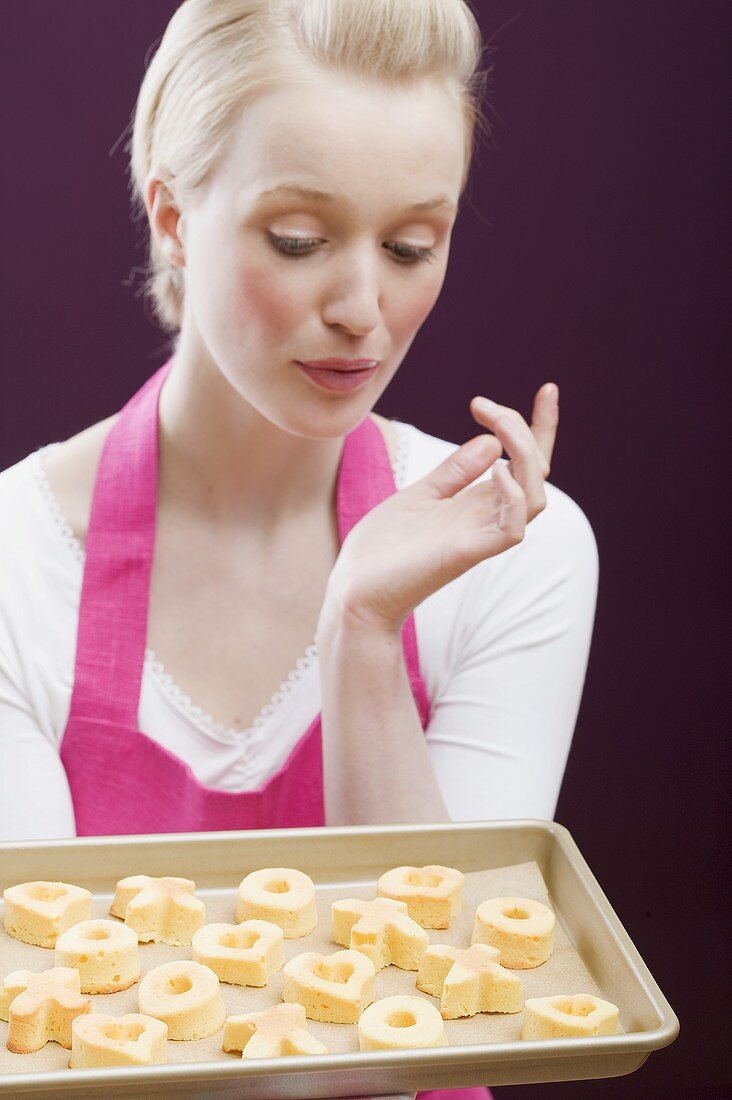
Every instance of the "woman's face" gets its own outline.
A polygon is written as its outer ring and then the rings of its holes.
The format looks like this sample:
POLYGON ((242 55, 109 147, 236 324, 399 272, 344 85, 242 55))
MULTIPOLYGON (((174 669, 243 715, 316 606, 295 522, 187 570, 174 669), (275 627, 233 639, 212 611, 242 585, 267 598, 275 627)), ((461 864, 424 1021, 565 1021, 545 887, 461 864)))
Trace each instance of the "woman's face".
POLYGON ((222 373, 234 389, 262 415, 285 430, 311 438, 345 435, 368 414, 390 381, 435 302, 444 280, 463 169, 464 135, 462 116, 443 88, 432 82, 406 89, 390 89, 323 78, 322 86, 280 90, 262 97, 240 114, 230 150, 201 188, 200 198, 176 225, 185 256, 186 303, 178 353, 222 373), (294 362, 329 357, 379 359, 381 364, 360 389, 335 393, 317 386, 294 362), (286 183, 333 194, 328 200, 283 189, 286 183), (440 206, 412 207, 440 199, 440 206))

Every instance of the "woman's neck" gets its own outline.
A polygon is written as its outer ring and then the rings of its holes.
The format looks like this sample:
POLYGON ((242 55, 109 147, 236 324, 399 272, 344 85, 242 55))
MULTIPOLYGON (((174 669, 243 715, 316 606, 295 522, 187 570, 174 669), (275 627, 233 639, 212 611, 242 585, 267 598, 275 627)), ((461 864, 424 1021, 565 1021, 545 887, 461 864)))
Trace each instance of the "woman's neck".
POLYGON ((270 535, 305 513, 332 511, 343 438, 309 439, 282 430, 237 395, 220 371, 195 369, 177 355, 161 391, 159 411, 160 435, 159 477, 162 496, 177 509, 195 513, 202 521, 235 526, 254 525, 264 535, 270 535))

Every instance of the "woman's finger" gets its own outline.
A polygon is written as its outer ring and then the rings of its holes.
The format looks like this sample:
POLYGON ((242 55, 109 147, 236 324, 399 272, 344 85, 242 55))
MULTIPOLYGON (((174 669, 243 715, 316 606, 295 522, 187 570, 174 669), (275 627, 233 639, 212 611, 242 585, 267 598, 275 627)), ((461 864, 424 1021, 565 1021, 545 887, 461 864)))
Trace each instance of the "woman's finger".
POLYGON ((465 568, 469 568, 486 557, 501 553, 523 539, 528 520, 526 499, 522 488, 511 474, 508 463, 500 458, 493 466, 491 479, 484 480, 465 491, 465 501, 471 520, 470 527, 464 533, 465 568), (498 549, 496 543, 497 531, 502 545, 498 549))
POLYGON ((483 434, 467 441, 451 454, 432 471, 406 491, 423 494, 436 499, 451 497, 478 478, 502 453, 501 441, 488 434, 483 434))
POLYGON ((550 387, 554 384, 549 384, 539 390, 534 402, 534 411, 531 429, 519 412, 507 406, 503 406, 484 397, 475 397, 471 403, 471 410, 475 418, 493 430, 498 417, 507 416, 516 426, 533 448, 543 477, 548 477, 558 415, 558 410, 554 404, 550 387), (535 430, 534 423, 538 419, 539 436, 535 430))
POLYGON ((523 489, 526 496, 529 520, 533 519, 545 506, 546 500, 544 489, 544 470, 548 465, 529 427, 520 415, 513 410, 505 410, 500 406, 495 406, 497 412, 482 408, 477 398, 474 404, 481 409, 481 416, 491 428, 509 456, 509 466, 512 473, 523 489))
POLYGON ((496 430, 506 444, 506 448, 512 459, 508 464, 508 469, 523 490, 526 498, 527 512, 527 521, 531 520, 546 507, 543 470, 537 458, 535 446, 526 440, 525 433, 519 430, 515 422, 503 414, 496 422, 496 430))
POLYGON ((543 386, 536 394, 533 405, 531 430, 534 435, 547 463, 547 468, 544 478, 548 477, 550 471, 552 456, 556 438, 559 415, 558 406, 558 387, 553 382, 543 386))
POLYGON ((492 475, 499 497, 499 510, 497 522, 498 527, 506 537, 510 545, 520 542, 524 536, 527 519, 526 499, 521 487, 512 475, 508 468, 508 464, 499 461, 494 464, 492 475))

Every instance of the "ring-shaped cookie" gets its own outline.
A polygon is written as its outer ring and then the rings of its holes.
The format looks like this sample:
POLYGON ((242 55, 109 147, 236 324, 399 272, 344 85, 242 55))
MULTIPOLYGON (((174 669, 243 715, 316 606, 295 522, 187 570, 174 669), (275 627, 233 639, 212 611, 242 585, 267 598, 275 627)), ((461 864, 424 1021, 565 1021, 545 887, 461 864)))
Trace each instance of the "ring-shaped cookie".
POLYGON ((485 943, 499 949, 501 966, 511 969, 529 969, 541 965, 551 956, 553 950, 555 919, 553 912, 544 904, 533 899, 514 897, 499 897, 486 900, 479 904, 476 911, 471 943, 485 943))
POLYGON ((441 1014, 431 1002, 413 995, 394 995, 376 1001, 365 1009, 358 1022, 359 1048, 363 1051, 446 1045, 446 1038, 444 1024, 441 1014))
POLYGON ((240 923, 251 918, 268 921, 277 925, 283 930, 285 940, 307 936, 317 926, 317 914, 314 883, 307 874, 293 868, 265 868, 251 872, 241 882, 238 888, 236 910, 236 920, 240 923))
POLYGON ((193 960, 175 960, 156 967, 144 975, 140 983, 138 995, 139 1011, 163 1021, 168 1025, 168 1038, 172 1040, 187 1041, 208 1037, 224 1026, 226 1014, 218 977, 210 968, 193 960))
POLYGON ((78 968, 81 980, 82 993, 107 994, 127 989, 140 979, 140 961, 137 934, 125 925, 108 919, 92 919, 75 924, 58 937, 54 951, 54 962, 56 966, 78 968))

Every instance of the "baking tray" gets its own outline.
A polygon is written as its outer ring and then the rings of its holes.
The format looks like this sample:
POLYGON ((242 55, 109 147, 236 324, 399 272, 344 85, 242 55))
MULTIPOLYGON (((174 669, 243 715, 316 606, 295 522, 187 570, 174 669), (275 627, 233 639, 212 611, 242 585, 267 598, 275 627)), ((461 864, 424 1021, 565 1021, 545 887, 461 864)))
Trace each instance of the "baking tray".
MULTIPOLYGON (((204 902, 224 892, 233 898, 242 875, 257 867, 288 866, 305 870, 314 880, 319 893, 334 889, 373 897, 375 880, 390 866, 437 864, 455 866, 467 873, 536 861, 548 889, 548 899, 561 927, 603 996, 619 1006, 621 1034, 578 1039, 469 1043, 407 1051, 363 1052, 355 1051, 244 1062, 241 1058, 140 1067, 7 1073, 0 1077, 0 1096, 9 1097, 159 1097, 232 1098, 258 1100, 367 1096, 441 1088, 602 1078, 628 1074, 643 1064, 650 1052, 672 1043, 679 1031, 679 1021, 617 917, 566 827, 539 819, 408 826, 376 826, 97 837, 0 844, 0 892, 9 885, 32 880, 61 880, 84 886, 97 895, 112 896, 117 880, 130 874, 168 875, 192 878, 204 902)), ((3 1044, 8 1024, 0 1023, 3 1044)))

